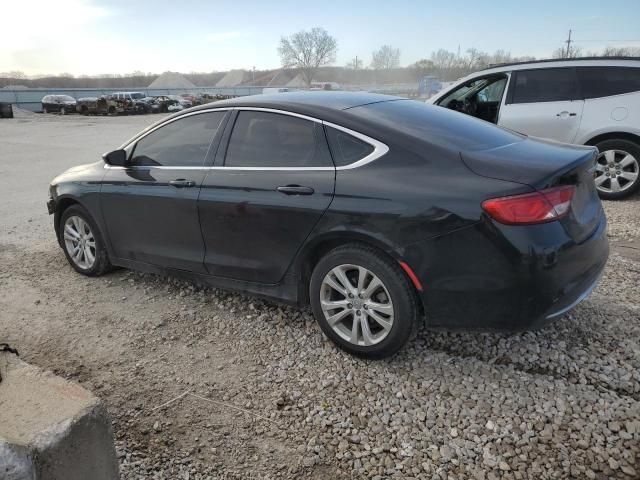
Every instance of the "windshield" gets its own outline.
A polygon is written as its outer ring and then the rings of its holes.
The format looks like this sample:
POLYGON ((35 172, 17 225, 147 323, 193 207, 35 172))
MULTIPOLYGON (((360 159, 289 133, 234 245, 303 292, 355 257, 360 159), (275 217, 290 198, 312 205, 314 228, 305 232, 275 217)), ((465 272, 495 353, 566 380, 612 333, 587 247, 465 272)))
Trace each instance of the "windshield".
POLYGON ((131 93, 131 95, 130 95, 132 99, 140 99, 145 98, 145 95, 143 93, 139 92, 133 92, 135 93, 131 93))

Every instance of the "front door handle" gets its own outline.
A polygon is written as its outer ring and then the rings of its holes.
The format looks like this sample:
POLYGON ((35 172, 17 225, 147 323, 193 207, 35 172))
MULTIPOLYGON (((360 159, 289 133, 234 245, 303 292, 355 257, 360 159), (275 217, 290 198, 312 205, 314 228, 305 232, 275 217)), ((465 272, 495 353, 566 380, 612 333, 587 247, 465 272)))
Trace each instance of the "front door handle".
POLYGON ((289 185, 285 186, 279 186, 276 190, 281 193, 288 195, 311 195, 314 193, 314 189, 310 187, 297 185, 289 185))
POLYGON ((572 117, 578 116, 577 115, 577 113, 573 112, 563 111, 561 112, 556 114, 557 117, 566 118, 571 116, 572 117))
POLYGON ((176 188, 186 188, 193 187, 195 186, 195 182, 191 180, 185 179, 177 179, 175 180, 169 181, 169 185, 170 185, 176 188))

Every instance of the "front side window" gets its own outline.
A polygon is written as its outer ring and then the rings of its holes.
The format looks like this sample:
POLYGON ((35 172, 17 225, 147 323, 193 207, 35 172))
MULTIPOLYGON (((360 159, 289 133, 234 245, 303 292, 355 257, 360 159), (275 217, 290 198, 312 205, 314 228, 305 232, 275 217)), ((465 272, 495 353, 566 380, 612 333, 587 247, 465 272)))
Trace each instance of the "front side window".
POLYGON ((175 166, 179 167, 196 166, 202 166, 211 142, 215 134, 218 130, 226 112, 210 112, 187 116, 169 123, 152 132, 138 141, 134 149, 130 162, 131 166, 175 166))
POLYGON ((225 166, 230 167, 257 167, 261 168, 284 167, 288 168, 321 167, 333 166, 321 125, 311 121, 288 115, 258 111, 240 111, 234 126, 226 155, 225 166))
POLYGON ((581 85, 581 89, 585 99, 596 98, 629 93, 640 91, 640 68, 626 67, 579 67, 577 70, 577 75, 581 85))
POLYGON ((515 80, 513 84, 513 95, 510 103, 531 103, 561 101, 573 100, 578 98, 577 86, 574 69, 570 68, 552 68, 548 69, 526 70, 514 72, 515 80))

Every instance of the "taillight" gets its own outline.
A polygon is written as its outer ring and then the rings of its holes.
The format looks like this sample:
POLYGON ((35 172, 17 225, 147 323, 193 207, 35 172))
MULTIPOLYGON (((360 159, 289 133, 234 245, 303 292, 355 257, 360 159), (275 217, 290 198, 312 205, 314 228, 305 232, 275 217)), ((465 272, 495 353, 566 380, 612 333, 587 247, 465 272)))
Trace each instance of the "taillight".
POLYGON ((496 198, 487 200, 482 203, 483 210, 492 218, 501 223, 509 225, 520 225, 544 223, 556 220, 567 214, 570 208, 572 199, 575 192, 575 186, 560 186, 525 194, 496 198))

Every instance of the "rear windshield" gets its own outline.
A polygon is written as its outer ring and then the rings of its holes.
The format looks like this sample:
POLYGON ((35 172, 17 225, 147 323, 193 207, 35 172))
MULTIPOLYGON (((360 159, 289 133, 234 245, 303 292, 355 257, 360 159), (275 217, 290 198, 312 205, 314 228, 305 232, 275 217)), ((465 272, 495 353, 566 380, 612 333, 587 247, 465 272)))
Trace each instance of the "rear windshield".
POLYGON ((398 100, 375 103, 349 109, 348 112, 370 121, 434 144, 458 150, 481 150, 494 148, 520 141, 525 137, 482 120, 438 106, 429 105, 413 100, 398 100))

